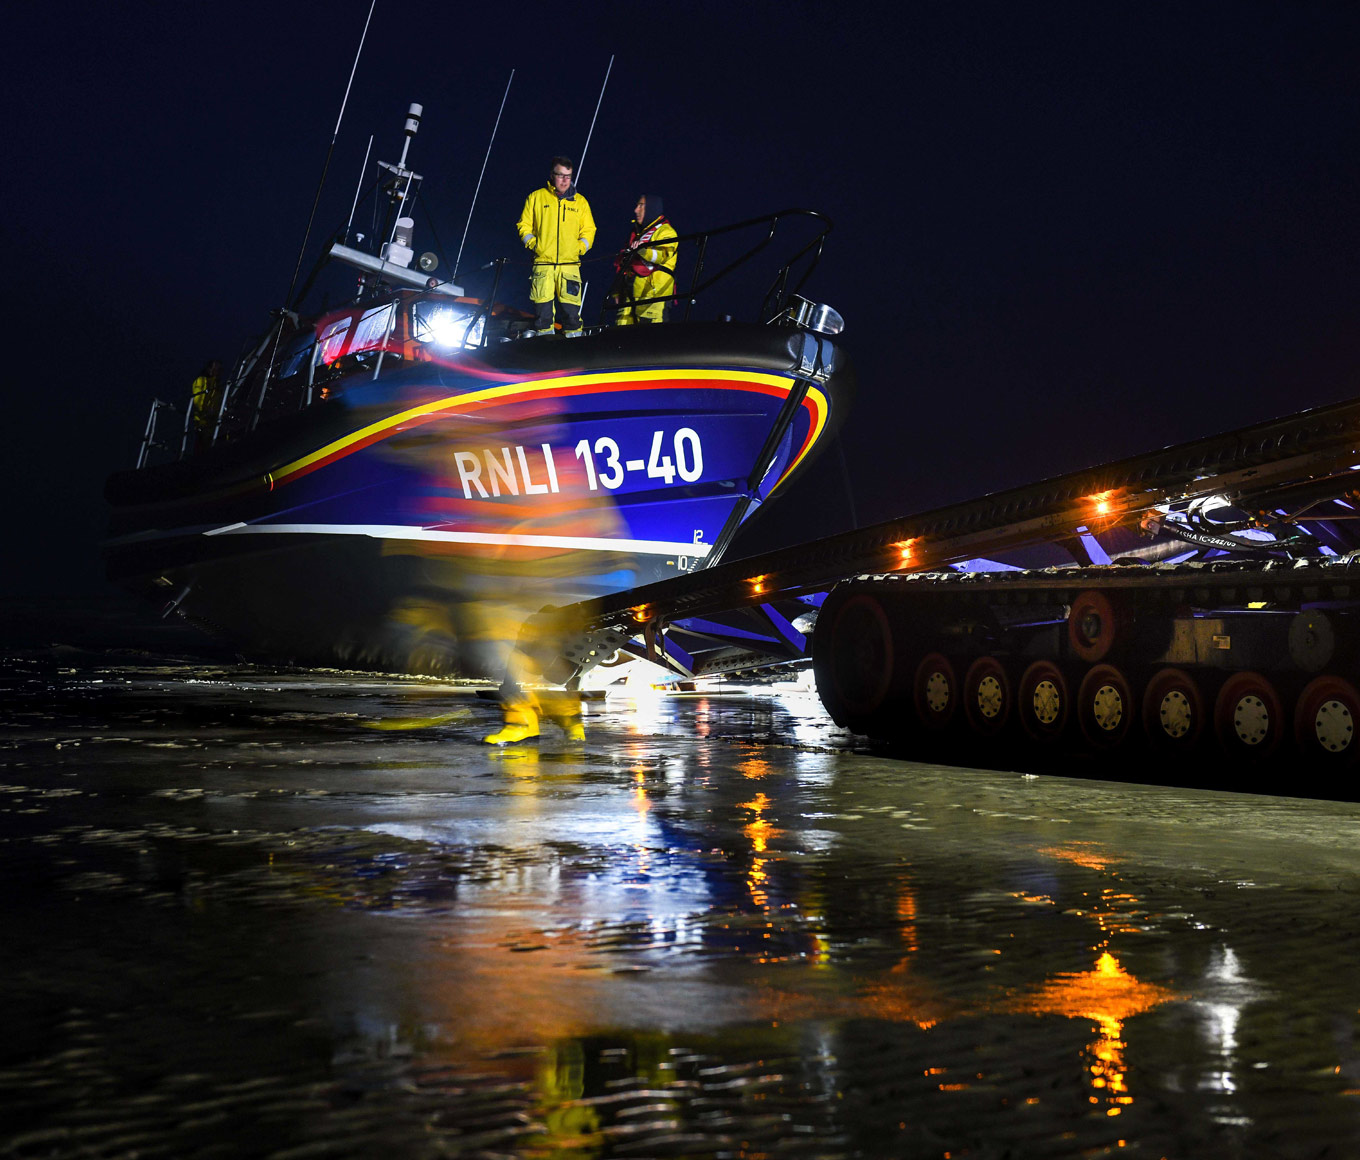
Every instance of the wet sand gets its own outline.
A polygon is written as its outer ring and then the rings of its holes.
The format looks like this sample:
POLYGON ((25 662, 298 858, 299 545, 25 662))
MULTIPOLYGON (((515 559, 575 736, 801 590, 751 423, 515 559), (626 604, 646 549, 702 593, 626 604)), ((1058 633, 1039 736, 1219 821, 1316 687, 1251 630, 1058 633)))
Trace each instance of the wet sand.
POLYGON ((1360 1155, 1360 842, 1360 804, 917 763, 869 750, 829 722, 813 694, 792 690, 623 698, 590 704, 584 745, 546 727, 542 741, 495 751, 477 743, 497 712, 466 687, 344 674, 298 674, 112 652, 28 648, 4 661, 0 834, 5 1032, 0 1038, 0 1156, 27 1157, 1346 1157, 1360 1155))

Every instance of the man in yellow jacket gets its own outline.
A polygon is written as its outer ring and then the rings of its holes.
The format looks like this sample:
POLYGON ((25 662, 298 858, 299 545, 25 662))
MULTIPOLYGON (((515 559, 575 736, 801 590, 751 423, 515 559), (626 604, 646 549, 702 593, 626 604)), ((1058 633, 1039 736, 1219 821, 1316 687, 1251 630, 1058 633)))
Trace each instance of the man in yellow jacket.
POLYGON ((548 184, 528 195, 518 223, 518 232, 523 244, 534 254, 529 297, 536 307, 537 334, 544 335, 554 332, 554 303, 560 304, 559 316, 568 337, 582 334, 580 311, 582 299, 580 260, 593 244, 596 228, 589 204, 573 187, 574 162, 558 155, 552 159, 548 184))
POLYGON ((615 262, 624 280, 623 292, 618 296, 621 309, 616 320, 617 325, 663 322, 675 290, 674 273, 678 246, 660 244, 678 235, 665 216, 661 195, 645 194, 639 197, 634 210, 634 225, 627 248, 615 262))

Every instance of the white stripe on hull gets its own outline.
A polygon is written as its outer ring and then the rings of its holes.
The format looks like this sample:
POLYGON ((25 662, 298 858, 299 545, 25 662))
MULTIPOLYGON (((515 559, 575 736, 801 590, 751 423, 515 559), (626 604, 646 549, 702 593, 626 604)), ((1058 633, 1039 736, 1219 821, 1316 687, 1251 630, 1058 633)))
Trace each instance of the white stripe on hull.
POLYGON ((611 552, 630 552, 649 555, 682 555, 704 558, 711 552, 711 544, 600 537, 584 537, 511 533, 486 533, 439 530, 403 525, 346 525, 323 523, 271 523, 251 524, 238 523, 203 531, 206 536, 262 533, 350 535, 394 540, 563 549, 611 552))

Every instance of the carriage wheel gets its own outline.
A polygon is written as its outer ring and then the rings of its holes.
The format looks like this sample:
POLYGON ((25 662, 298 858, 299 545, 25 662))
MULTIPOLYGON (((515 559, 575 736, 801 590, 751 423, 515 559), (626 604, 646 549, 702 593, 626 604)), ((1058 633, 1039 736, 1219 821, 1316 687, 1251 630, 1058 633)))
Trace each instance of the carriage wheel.
POLYGON ((1070 716, 1070 698, 1067 682, 1061 670, 1052 661, 1040 660, 1030 665, 1023 674, 1018 685, 1017 710, 1020 722, 1026 733, 1035 741, 1046 742, 1055 740, 1062 735, 1070 716))
POLYGON ((837 614, 831 630, 830 674, 835 696, 847 714, 861 718, 871 714, 881 706, 891 686, 895 658, 891 625, 878 599, 868 593, 857 593, 848 599, 837 614))
POLYGON ((913 699, 917 720, 926 728, 934 731, 943 730, 952 722, 959 703, 958 685, 954 668, 946 657, 938 653, 930 653, 925 656, 917 667, 913 682, 913 699))
POLYGON ((1280 699, 1270 681, 1257 672, 1239 672, 1230 677, 1221 688, 1215 705, 1214 720, 1220 743, 1224 750, 1235 756, 1254 761, 1262 760, 1274 751, 1285 732, 1284 712, 1280 699))
POLYGON ((975 733, 985 736, 992 736, 999 732, 1009 720, 1013 698, 1010 680, 1003 666, 994 657, 980 657, 972 663, 965 677, 963 689, 964 710, 969 724, 975 733))
POLYGON ((1104 593, 1096 590, 1082 591, 1073 601, 1068 616, 1068 639, 1073 652, 1084 661, 1095 663, 1104 659, 1125 634, 1125 624, 1120 612, 1104 593))
POLYGON ((1306 686, 1300 695, 1294 719, 1294 735, 1299 748, 1310 757, 1336 768, 1353 766, 1360 755, 1360 746, 1354 733, 1360 721, 1360 693, 1352 683, 1342 678, 1324 675, 1316 678, 1306 686))
POLYGON ((1111 749, 1123 744, 1129 737, 1135 714, 1135 701, 1129 681, 1119 669, 1112 665, 1102 664, 1095 666, 1086 674, 1078 691, 1077 702, 1078 721, 1083 734, 1089 743, 1098 748, 1111 749))
POLYGON ((1142 715, 1144 731, 1154 749, 1166 755, 1183 755, 1192 752, 1197 746, 1204 732, 1206 717, 1204 702, 1198 683, 1191 675, 1178 668, 1165 668, 1156 674, 1146 687, 1142 701, 1142 715))

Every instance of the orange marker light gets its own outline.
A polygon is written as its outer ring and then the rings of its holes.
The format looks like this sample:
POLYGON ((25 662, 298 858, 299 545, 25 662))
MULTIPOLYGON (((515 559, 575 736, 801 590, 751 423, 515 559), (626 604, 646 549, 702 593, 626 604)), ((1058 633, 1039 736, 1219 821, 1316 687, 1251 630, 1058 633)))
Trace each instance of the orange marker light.
POLYGON ((917 537, 905 540, 896 542, 890 546, 896 549, 899 553, 898 567, 904 567, 911 563, 913 559, 913 546, 917 541, 917 537))
POLYGON ((748 579, 753 595, 760 595, 764 593, 765 589, 765 581, 769 578, 768 575, 760 575, 748 579))
POLYGON ((1114 508, 1111 501, 1115 494, 1114 490, 1108 490, 1086 497, 1094 506, 1097 515, 1109 515, 1114 508))

